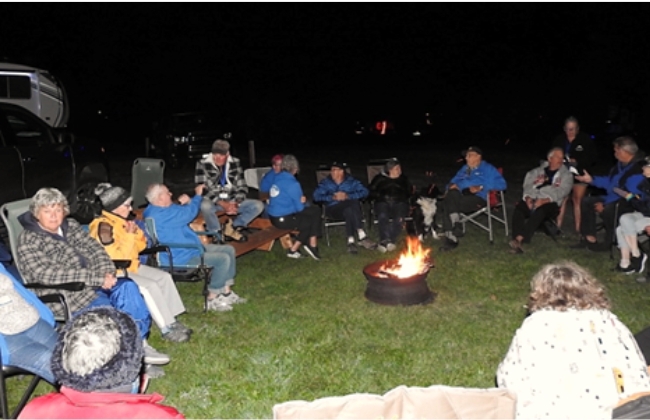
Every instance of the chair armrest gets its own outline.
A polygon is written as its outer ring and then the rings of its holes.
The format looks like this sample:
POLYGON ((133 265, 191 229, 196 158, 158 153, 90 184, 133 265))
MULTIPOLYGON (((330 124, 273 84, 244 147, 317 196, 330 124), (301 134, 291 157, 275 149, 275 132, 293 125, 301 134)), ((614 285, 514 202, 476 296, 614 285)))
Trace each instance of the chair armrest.
POLYGON ((112 260, 112 261, 117 269, 120 269, 124 270, 128 269, 131 264, 131 260, 123 260, 119 259, 121 260, 112 260))
POLYGON ((139 255, 151 255, 156 254, 160 252, 165 252, 169 253, 171 249, 167 246, 159 245, 158 246, 154 246, 149 248, 147 248, 140 252, 139 255))
POLYGON ((50 290, 59 290, 76 291, 80 291, 84 289, 86 285, 84 282, 67 282, 69 283, 53 284, 30 283, 24 285, 27 289, 50 290))
POLYGON ((164 246, 169 248, 171 249, 175 248, 192 249, 197 249, 201 251, 205 251, 203 245, 199 244, 181 243, 166 243, 164 244, 160 244, 160 246, 164 246))

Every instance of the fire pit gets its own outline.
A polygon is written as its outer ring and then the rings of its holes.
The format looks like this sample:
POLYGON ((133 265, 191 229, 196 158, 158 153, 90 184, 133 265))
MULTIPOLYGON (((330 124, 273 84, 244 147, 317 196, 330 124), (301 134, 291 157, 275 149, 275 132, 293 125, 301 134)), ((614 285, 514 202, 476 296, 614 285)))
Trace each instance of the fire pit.
POLYGON ((413 237, 407 237, 407 249, 401 254, 397 260, 377 261, 364 267, 363 272, 368 282, 364 297, 373 302, 386 305, 410 305, 431 303, 436 296, 429 288, 426 282, 427 275, 433 263, 429 255, 431 249, 424 249, 418 239, 413 237))

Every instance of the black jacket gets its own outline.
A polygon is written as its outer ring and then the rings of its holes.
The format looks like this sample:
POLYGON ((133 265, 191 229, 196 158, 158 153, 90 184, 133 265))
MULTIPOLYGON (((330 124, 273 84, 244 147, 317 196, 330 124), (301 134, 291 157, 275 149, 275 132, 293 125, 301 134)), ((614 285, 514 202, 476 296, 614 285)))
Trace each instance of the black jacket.
POLYGON ((568 141, 566 135, 562 134, 556 137, 553 143, 553 147, 559 147, 564 151, 567 158, 572 158, 577 161, 577 165, 576 169, 582 174, 584 169, 590 171, 596 162, 597 157, 596 146, 590 136, 585 133, 579 132, 574 140, 568 146, 568 141))
POLYGON ((381 202, 408 202, 411 192, 410 186, 407 177, 403 174, 396 178, 391 178, 383 172, 374 177, 369 187, 369 198, 374 201, 381 202))

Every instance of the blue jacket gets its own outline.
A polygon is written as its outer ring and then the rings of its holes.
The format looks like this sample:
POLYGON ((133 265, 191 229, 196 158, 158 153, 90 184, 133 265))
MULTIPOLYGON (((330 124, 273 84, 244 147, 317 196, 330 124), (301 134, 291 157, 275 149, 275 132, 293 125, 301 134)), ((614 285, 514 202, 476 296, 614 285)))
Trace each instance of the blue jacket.
POLYGON ((348 195, 349 199, 358 200, 365 199, 368 195, 368 189, 359 181, 347 173, 341 184, 336 184, 333 179, 329 176, 320 182, 313 194, 314 201, 326 203, 327 206, 339 203, 332 198, 335 192, 344 192, 348 195))
MULTIPOLYGON (((23 284, 16 280, 11 273, 9 273, 1 263, 0 265, 0 272, 11 279, 14 285, 15 290, 30 304, 35 307, 38 311, 40 318, 45 321, 53 327, 54 327, 55 323, 54 317, 50 309, 45 304, 41 302, 35 294, 25 288, 23 284)), ((9 350, 2 334, 0 334, 0 348, 2 355, 2 364, 10 364, 9 350)))
POLYGON ((451 180, 447 187, 452 184, 456 184, 461 191, 473 186, 483 186, 483 189, 475 194, 486 201, 488 192, 492 190, 505 190, 507 187, 506 181, 495 167, 485 161, 481 161, 478 167, 474 169, 470 169, 466 163, 451 180))
MULTIPOLYGON (((177 204, 173 204, 168 207, 160 207, 149 204, 143 212, 144 218, 151 218, 155 221, 157 235, 159 242, 169 244, 173 243, 180 244, 197 244, 203 246, 197 234, 190 228, 189 223, 193 221, 197 216, 199 212, 202 199, 202 195, 195 195, 188 204, 184 205, 177 204)), ((182 265, 186 265, 192 257, 201 256, 201 250, 192 248, 172 248, 171 251, 174 264, 182 265)), ((168 256, 164 253, 160 253, 160 262, 165 265, 169 265, 168 256)))
POLYGON ((273 169, 271 169, 263 176, 260 182, 260 186, 259 191, 261 192, 268 193, 270 190, 276 177, 280 173, 276 173, 273 169))
POLYGON ((615 202, 621 198, 613 189, 617 187, 634 194, 642 194, 638 187, 643 180, 642 168, 638 160, 634 160, 626 165, 618 161, 607 176, 594 176, 591 185, 606 190, 604 204, 606 205, 615 202), (628 178, 624 180, 623 185, 619 185, 624 175, 628 178), (629 176, 625 175, 629 173, 629 176))
POLYGON ((273 185, 270 187, 269 202, 267 209, 269 215, 273 217, 281 217, 300 212, 304 209, 304 205, 301 201, 301 197, 304 195, 301 187, 295 176, 286 171, 282 171, 274 176, 273 185))

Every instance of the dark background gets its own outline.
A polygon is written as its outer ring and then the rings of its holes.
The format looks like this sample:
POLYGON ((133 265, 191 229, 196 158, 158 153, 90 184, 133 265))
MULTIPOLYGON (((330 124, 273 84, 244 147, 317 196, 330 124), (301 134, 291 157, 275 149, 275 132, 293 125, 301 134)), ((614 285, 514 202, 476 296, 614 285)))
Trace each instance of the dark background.
POLYGON ((261 146, 286 152, 293 148, 343 146, 380 147, 414 150, 433 152, 438 148, 459 148, 474 143, 487 147, 507 145, 514 150, 539 153, 548 148, 553 136, 559 134, 565 117, 575 114, 583 128, 605 147, 618 133, 631 132, 644 146, 648 138, 648 5, 592 3, 515 3, 305 4, 220 3, 66 4, 0 4, 0 59, 44 68, 61 78, 72 101, 69 127, 77 133, 94 135, 114 148, 138 146, 151 131, 152 122, 168 113, 212 109, 232 124, 240 142, 253 139, 261 146), (385 117, 393 123, 394 133, 389 137, 353 136, 356 123, 367 126, 385 117), (430 112, 430 125, 425 125, 425 112, 430 112), (424 136, 410 136, 418 128, 424 136))

